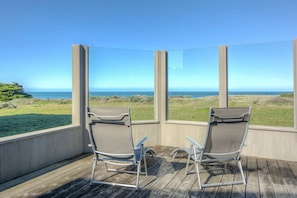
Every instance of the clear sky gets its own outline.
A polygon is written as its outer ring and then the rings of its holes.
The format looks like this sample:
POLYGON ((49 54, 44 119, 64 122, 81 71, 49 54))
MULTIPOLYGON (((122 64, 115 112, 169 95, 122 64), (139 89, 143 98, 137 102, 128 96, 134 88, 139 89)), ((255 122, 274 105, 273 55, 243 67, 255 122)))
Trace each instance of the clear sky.
MULTIPOLYGON (((277 42, 297 39, 297 0, 150 0, 144 1, 134 0, 0 0, 0 82, 17 82, 23 85, 27 90, 66 89, 71 89, 71 48, 73 44, 81 44, 96 47, 143 50, 147 57, 146 51, 161 50, 170 50, 186 65, 181 66, 171 59, 171 87, 182 86, 182 81, 173 75, 180 73, 185 76, 192 72, 190 63, 186 63, 191 56, 191 51, 178 51, 184 49, 206 48, 211 49, 221 45, 230 45, 230 71, 237 74, 230 77, 230 86, 235 89, 246 88, 242 78, 256 84, 263 83, 263 87, 275 88, 273 83, 277 75, 281 79, 275 84, 281 88, 287 87, 291 88, 292 84, 288 84, 287 79, 292 83, 292 76, 287 76, 291 71, 291 59, 292 55, 286 42, 282 50, 277 50, 273 44, 272 48, 263 45, 269 55, 275 57, 281 56, 281 60, 275 59, 271 62, 263 62, 263 70, 258 71, 259 65, 253 64, 259 61, 259 52, 249 45, 255 43, 277 42), (242 46, 246 46, 253 62, 245 63, 251 58, 239 59, 240 55, 246 53, 242 46), (247 77, 246 72, 254 77, 253 80, 247 77), (276 51, 280 51, 282 55, 275 54, 276 51), (261 80, 264 75, 266 84, 261 80), (284 70, 279 68, 279 65, 283 65, 284 70), (267 76, 267 70, 271 75, 267 76)), ((210 84, 206 81, 213 77, 205 78, 206 74, 211 74, 210 70, 213 66, 203 67, 202 63, 197 72, 205 84, 210 84)), ((140 68, 138 77, 143 80, 144 87, 146 78, 140 76, 142 71, 140 68)), ((189 78, 190 84, 195 87, 194 79, 189 78)), ((117 79, 115 71, 113 78, 117 79)))

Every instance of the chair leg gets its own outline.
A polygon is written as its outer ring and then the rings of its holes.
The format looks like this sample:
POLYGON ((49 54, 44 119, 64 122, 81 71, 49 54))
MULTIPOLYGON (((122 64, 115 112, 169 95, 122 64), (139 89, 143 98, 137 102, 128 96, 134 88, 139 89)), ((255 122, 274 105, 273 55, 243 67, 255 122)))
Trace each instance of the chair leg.
POLYGON ((143 159, 144 163, 145 175, 147 176, 148 175, 147 171, 147 167, 146 156, 144 155, 143 159))
POLYGON ((226 173, 228 163, 224 163, 224 173, 226 173))
POLYGON ((143 158, 144 168, 145 174, 147 177, 147 166, 146 157, 146 153, 144 152, 144 148, 142 144, 141 151, 141 157, 142 159, 140 159, 140 165, 142 160, 143 158))
POLYGON ((200 190, 202 188, 200 176, 199 165, 196 161, 195 164, 196 171, 198 183, 200 190))
POLYGON ((108 167, 107 163, 104 162, 105 171, 108 172, 110 171, 108 167))
POLYGON ((197 177, 198 183, 200 190, 202 187, 200 177, 199 165, 198 162, 196 150, 194 146, 193 147, 193 151, 192 151, 194 155, 194 160, 197 177))
POLYGON ((90 184, 92 184, 94 180, 95 169, 96 169, 97 164, 97 160, 94 156, 93 163, 92 171, 91 175, 90 184))
POLYGON ((246 181, 243 171, 242 167, 241 160, 238 160, 237 163, 239 170, 240 170, 244 185, 246 185, 246 181))
POLYGON ((139 189, 139 179, 141 168, 141 162, 140 160, 137 164, 137 172, 136 185, 136 189, 139 189))
POLYGON ((189 174, 188 173, 188 170, 191 156, 191 149, 193 146, 192 144, 189 150, 187 162, 186 167, 185 175, 189 174))

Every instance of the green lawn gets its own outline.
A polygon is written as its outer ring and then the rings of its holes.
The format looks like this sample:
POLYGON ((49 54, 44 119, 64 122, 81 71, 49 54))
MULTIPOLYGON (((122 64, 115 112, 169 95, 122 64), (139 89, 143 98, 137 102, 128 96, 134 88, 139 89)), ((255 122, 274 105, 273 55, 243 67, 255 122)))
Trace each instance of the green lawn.
MULTIPOLYGON (((39 130, 71 124, 71 100, 62 99, 56 100, 24 99, 17 99, 7 103, 0 102, 0 137, 39 130)), ((276 126, 293 127, 293 95, 282 95, 280 96, 231 96, 229 99, 229 107, 242 106, 252 106, 251 124, 256 125, 276 126)), ((218 107, 218 97, 212 96, 200 98, 176 97, 169 98, 169 120, 207 121, 208 115, 209 107, 218 107)), ((90 106, 130 106, 133 121, 134 120, 154 120, 154 110, 153 97, 139 96, 134 96, 125 98, 115 97, 92 97, 90 100, 90 106)))

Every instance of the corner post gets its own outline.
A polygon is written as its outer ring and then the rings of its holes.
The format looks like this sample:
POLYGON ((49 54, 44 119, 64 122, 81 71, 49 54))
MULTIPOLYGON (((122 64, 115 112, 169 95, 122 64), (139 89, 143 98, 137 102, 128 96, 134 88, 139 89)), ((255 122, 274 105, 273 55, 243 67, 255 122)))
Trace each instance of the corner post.
POLYGON ((155 119, 161 123, 161 125, 167 120, 168 116, 168 96, 167 87, 168 89, 167 82, 168 73, 167 70, 167 52, 165 51, 156 51, 155 54, 155 115, 155 119))
POLYGON ((227 46, 220 46, 219 49, 219 107, 228 107, 228 59, 227 50, 227 46))
POLYGON ((293 76, 294 88, 293 86, 294 92, 294 127, 296 130, 297 126, 297 39, 293 40, 293 76))
POLYGON ((86 132, 86 106, 88 102, 88 47, 80 45, 73 45, 72 48, 72 124, 77 125, 81 127, 82 137, 82 149, 84 153, 87 149, 88 136, 86 132))

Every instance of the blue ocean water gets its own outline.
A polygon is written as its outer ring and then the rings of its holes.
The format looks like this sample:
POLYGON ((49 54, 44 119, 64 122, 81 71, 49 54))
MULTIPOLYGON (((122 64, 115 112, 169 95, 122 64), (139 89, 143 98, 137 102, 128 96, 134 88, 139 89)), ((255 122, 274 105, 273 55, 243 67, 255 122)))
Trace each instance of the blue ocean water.
MULTIPOLYGON (((151 91, 121 91, 117 92, 113 91, 106 91, 104 92, 90 92, 90 96, 111 96, 124 97, 128 97, 138 95, 152 96, 155 94, 151 91)), ((72 93, 70 92, 29 92, 34 98, 45 99, 71 99, 72 97, 72 93)), ((214 91, 206 92, 208 91, 172 91, 168 93, 169 97, 174 96, 181 96, 195 98, 203 97, 208 96, 214 96, 218 95, 218 92, 214 91)), ((293 92, 279 91, 232 91, 228 93, 230 94, 228 95, 279 95, 285 93, 291 93, 293 92)))

